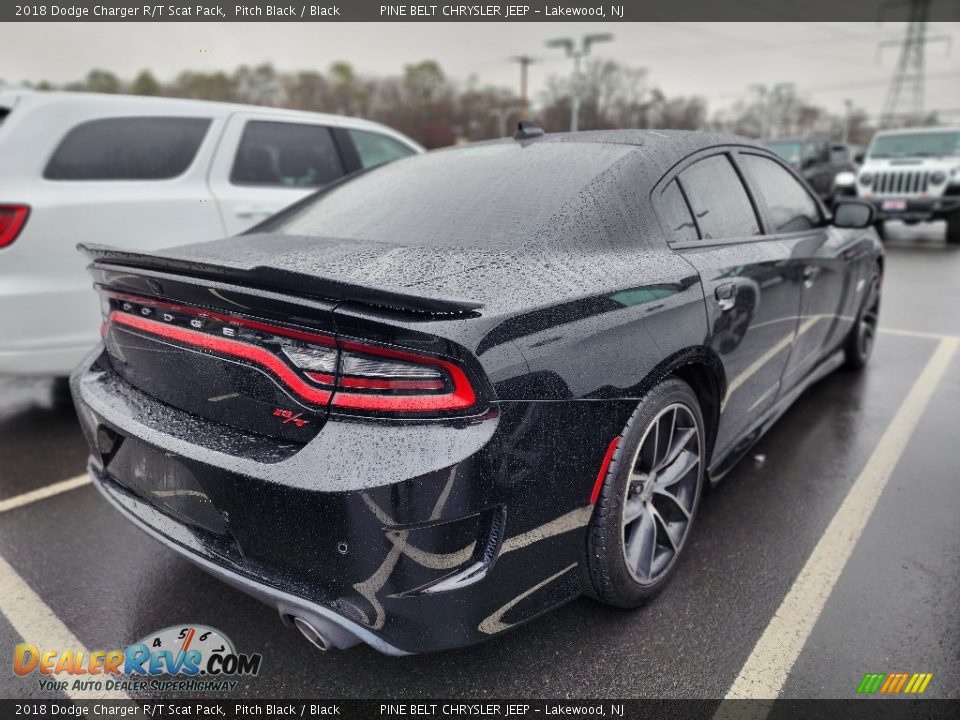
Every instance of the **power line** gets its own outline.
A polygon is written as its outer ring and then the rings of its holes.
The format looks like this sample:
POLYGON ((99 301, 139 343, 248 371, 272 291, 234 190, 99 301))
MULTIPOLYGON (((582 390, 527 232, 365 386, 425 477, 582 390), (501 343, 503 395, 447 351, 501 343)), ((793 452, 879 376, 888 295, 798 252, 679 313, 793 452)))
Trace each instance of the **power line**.
MULTIPOLYGON (((894 124, 905 92, 909 94, 909 113, 913 117, 907 122, 918 122, 922 119, 924 108, 925 50, 928 43, 946 40, 946 36, 928 37, 927 32, 927 21, 932 0, 909 0, 909 20, 904 40, 886 41, 880 45, 881 49, 886 46, 899 45, 901 50, 897 65, 885 99, 881 116, 881 128, 894 124)), ((885 5, 903 4, 896 0, 885 5)))

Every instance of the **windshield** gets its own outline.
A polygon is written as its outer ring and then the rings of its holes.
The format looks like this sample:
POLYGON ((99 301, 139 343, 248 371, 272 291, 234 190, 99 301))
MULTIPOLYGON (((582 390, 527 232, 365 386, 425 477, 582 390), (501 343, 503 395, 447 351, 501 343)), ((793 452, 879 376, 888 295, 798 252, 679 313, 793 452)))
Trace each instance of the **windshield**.
POLYGON ((920 157, 942 157, 960 154, 960 131, 949 131, 945 132, 902 133, 877 136, 872 143, 869 155, 873 159, 920 157))

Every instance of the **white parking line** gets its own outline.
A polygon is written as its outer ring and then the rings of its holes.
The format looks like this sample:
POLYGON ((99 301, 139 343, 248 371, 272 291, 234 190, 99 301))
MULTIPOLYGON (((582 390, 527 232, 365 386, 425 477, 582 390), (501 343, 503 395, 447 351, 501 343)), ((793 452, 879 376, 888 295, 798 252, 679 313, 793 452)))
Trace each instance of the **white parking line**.
POLYGON ((90 483, 90 477, 85 473, 11 498, 0 501, 0 513, 6 512, 86 485, 90 483))
POLYGON ((881 333, 910 337, 941 340, 946 339, 955 339, 960 338, 960 336, 937 333, 932 332, 916 331, 906 329, 894 328, 880 326, 877 330, 881 333))
MULTIPOLYGON (((903 453, 936 388, 960 345, 960 338, 942 339, 901 405, 876 447, 742 668, 726 695, 726 699, 774 699, 779 695, 796 660, 804 646, 870 517, 899 459, 903 453)), ((761 718, 766 716, 770 706, 757 703, 747 708, 732 704, 721 705, 714 718, 741 717, 761 718)))
MULTIPOLYGON (((89 658, 89 652, 69 629, 4 559, 0 556, 0 610, 23 641, 36 645, 40 650, 81 651, 89 658)), ((67 696, 75 700, 118 699, 130 699, 127 694, 120 692, 72 690, 73 675, 48 675, 44 679, 68 680, 67 696)), ((91 679, 91 676, 76 676, 82 679, 91 679)), ((35 675, 31 675, 32 682, 36 682, 35 675)))

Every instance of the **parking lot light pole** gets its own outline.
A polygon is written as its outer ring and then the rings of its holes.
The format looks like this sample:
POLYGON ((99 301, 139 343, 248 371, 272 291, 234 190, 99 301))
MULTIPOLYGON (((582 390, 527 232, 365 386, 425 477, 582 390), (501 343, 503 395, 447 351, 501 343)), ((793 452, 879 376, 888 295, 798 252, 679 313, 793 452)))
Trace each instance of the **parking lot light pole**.
POLYGON ((574 38, 559 38, 547 41, 546 46, 552 48, 563 48, 567 56, 574 60, 574 67, 571 82, 571 91, 572 101, 570 131, 577 132, 579 123, 579 110, 581 102, 583 87, 583 80, 581 72, 581 59, 589 54, 591 46, 596 43, 612 41, 614 37, 612 33, 595 33, 582 36, 579 49, 574 38))
POLYGON ((850 128, 853 101, 851 99, 844 99, 844 114, 842 130, 842 144, 849 144, 850 128))

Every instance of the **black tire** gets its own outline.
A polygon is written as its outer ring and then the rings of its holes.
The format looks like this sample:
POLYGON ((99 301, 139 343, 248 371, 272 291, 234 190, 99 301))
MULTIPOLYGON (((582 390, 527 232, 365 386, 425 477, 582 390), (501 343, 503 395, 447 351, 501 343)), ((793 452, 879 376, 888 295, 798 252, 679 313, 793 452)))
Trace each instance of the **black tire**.
POLYGON ((947 218, 946 241, 949 244, 960 244, 960 212, 956 212, 947 218))
POLYGON ((705 474, 705 437, 702 413, 696 396, 688 384, 677 378, 666 378, 644 396, 626 424, 601 489, 588 530, 587 562, 592 596, 608 604, 624 608, 633 608, 641 605, 661 592, 673 575, 691 534, 700 500, 705 474), (650 453, 650 433, 664 432, 657 427, 665 427, 673 411, 673 428, 665 454, 657 447, 650 453), (649 573, 644 574, 639 566, 627 563, 627 548, 639 547, 640 551, 633 554, 642 566, 646 559, 639 557, 646 551, 645 536, 649 541, 649 573), (696 444, 696 465, 682 473, 683 465, 670 465, 666 461, 670 452, 685 441, 674 462, 693 462, 688 457, 696 444), (642 513, 625 525, 625 507, 642 513), (670 501, 665 493, 676 488, 676 500, 670 501), (657 458, 663 455, 663 467, 657 471, 657 458), (646 477, 646 482, 637 482, 636 477, 646 477), (634 473, 646 467, 650 471, 634 473), (673 536, 682 532, 675 543, 673 536), (655 491, 661 482, 666 485, 655 491), (680 476, 671 483, 673 475, 680 476))
POLYGON ((860 309, 844 345, 845 363, 845 369, 856 371, 862 370, 867 364, 872 353, 876 335, 881 295, 880 288, 879 275, 874 273, 867 285, 867 291, 860 309))
POLYGON ((54 405, 60 407, 70 407, 73 403, 69 382, 69 377, 54 377, 51 387, 51 398, 54 405))
POLYGON ((881 242, 886 242, 886 228, 884 220, 876 220, 874 223, 874 227, 881 242))

